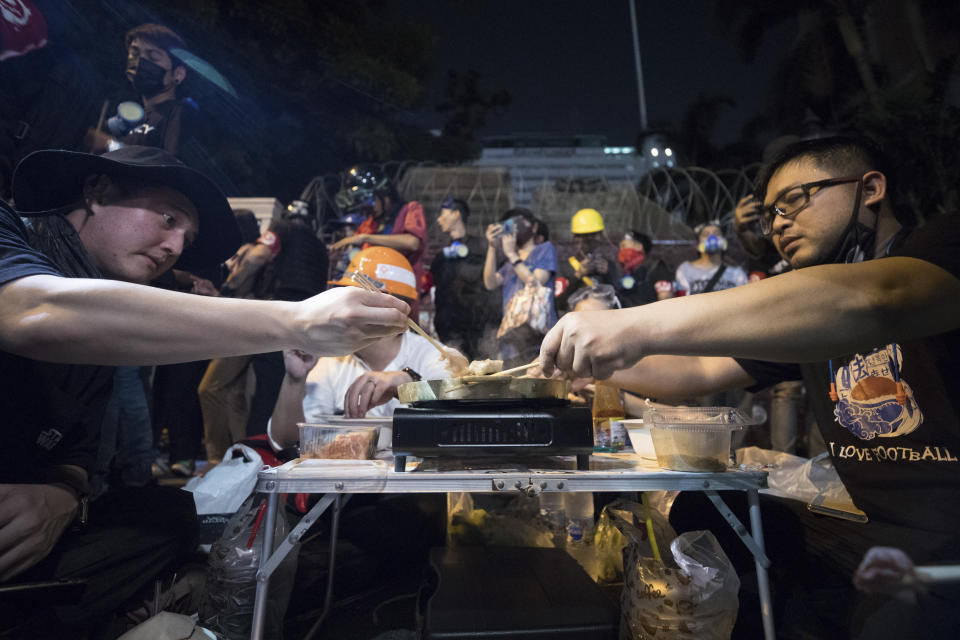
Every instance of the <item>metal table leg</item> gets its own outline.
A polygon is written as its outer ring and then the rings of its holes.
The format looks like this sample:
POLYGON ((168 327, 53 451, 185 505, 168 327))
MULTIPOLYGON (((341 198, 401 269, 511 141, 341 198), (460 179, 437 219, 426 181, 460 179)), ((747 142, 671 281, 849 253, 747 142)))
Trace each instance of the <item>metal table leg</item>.
MULTIPOLYGON (((265 617, 269 580, 272 574, 300 541, 310 528, 330 505, 336 501, 342 505, 350 498, 348 494, 344 500, 340 500, 340 494, 326 494, 309 510, 281 543, 269 553, 262 554, 257 575, 257 585, 254 608, 254 614, 251 631, 251 640, 263 640, 265 617)), ((277 493, 270 493, 268 499, 268 519, 272 515, 275 524, 277 493)), ((264 539, 264 549, 272 548, 273 528, 269 532, 271 546, 267 547, 267 538, 264 539)), ((339 509, 334 515, 335 523, 338 521, 339 509)), ((330 547, 335 549, 335 535, 330 547)), ((337 530, 334 524, 334 535, 337 530)), ((327 585, 333 582, 330 578, 327 585)))
POLYGON ((771 598, 767 569, 771 564, 765 552, 759 504, 759 494, 757 489, 748 489, 747 494, 751 527, 749 533, 740 520, 726 504, 716 491, 708 490, 704 492, 754 557, 757 575, 765 640, 775 640, 771 598))
POLYGON ((273 551, 273 540, 276 522, 278 499, 278 493, 269 493, 267 499, 267 505, 260 559, 255 596, 254 609, 251 632, 251 640, 262 640, 267 601, 267 593, 269 584, 269 574, 265 573, 263 569, 273 551))
MULTIPOLYGON (((755 559, 765 640, 775 640, 771 597, 767 569, 769 561, 766 565, 755 559)), ((747 490, 752 536, 760 550, 764 552, 764 544, 759 502, 759 494, 757 489, 747 490)))
POLYGON ((341 494, 336 494, 331 525, 331 534, 329 548, 328 575, 327 586, 322 612, 317 620, 302 640, 311 640, 319 630, 331 608, 333 599, 334 572, 335 568, 336 551, 338 536, 339 521, 342 508, 350 498, 352 494, 346 494, 342 498, 341 494))

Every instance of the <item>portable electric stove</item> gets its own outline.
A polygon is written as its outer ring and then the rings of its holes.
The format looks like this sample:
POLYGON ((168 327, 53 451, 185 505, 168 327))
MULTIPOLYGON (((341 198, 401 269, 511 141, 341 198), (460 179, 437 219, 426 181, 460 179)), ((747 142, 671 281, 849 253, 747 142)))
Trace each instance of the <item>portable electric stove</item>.
POLYGON ((408 408, 396 408, 393 417, 393 444, 395 471, 405 471, 406 456, 455 458, 577 455, 577 469, 589 470, 589 455, 593 449, 592 417, 589 408, 572 406, 565 399, 535 399, 461 400, 438 400, 414 403, 408 408))

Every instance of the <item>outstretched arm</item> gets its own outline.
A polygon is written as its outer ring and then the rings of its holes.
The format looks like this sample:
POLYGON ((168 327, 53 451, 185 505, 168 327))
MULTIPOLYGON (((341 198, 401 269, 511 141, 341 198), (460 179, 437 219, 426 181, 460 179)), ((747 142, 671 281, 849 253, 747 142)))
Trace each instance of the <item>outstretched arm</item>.
POLYGON ((163 364, 295 348, 324 355, 342 355, 357 350, 374 340, 406 330, 407 305, 390 296, 349 287, 330 290, 301 302, 265 301, 204 297, 114 281, 36 275, 18 279, 0 287, 0 349, 26 357, 53 362, 114 365, 163 364))
POLYGON ((658 355, 645 357, 632 367, 615 373, 610 379, 616 386, 628 391, 661 400, 683 396, 698 396, 736 388, 752 387, 756 382, 733 358, 721 357, 672 356, 658 355))
POLYGON ((540 358, 547 376, 557 368, 581 377, 607 378, 615 371, 631 367, 643 357, 656 354, 742 357, 785 362, 813 362, 855 351, 866 350, 893 340, 907 340, 941 333, 960 327, 960 280, 934 264, 914 258, 896 257, 853 264, 815 266, 729 290, 667 300, 631 309, 568 314, 544 337, 540 358))

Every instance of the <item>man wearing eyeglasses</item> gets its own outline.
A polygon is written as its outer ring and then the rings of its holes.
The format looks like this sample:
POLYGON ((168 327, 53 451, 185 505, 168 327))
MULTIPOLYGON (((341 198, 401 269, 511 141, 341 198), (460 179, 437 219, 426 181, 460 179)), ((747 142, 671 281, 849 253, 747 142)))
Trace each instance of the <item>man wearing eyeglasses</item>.
MULTIPOLYGON (((610 378, 619 387, 653 397, 704 394, 734 387, 761 388, 783 380, 803 378, 833 463, 854 503, 870 520, 864 524, 809 514, 802 502, 786 501, 765 508, 765 526, 773 564, 788 571, 772 578, 773 585, 808 590, 834 585, 830 607, 815 606, 801 616, 816 637, 946 637, 957 622, 960 600, 957 591, 934 590, 920 596, 919 606, 855 595, 849 581, 866 550, 877 545, 905 549, 917 564, 960 564, 960 424, 960 227, 951 216, 939 216, 917 230, 903 224, 892 206, 879 154, 867 144, 844 136, 800 142, 785 149, 768 165, 760 182, 760 229, 795 270, 736 289, 665 301, 632 309, 568 314, 545 338, 540 355, 546 375, 558 370, 581 377, 610 378)), ((703 510, 689 524, 703 529, 703 510)), ((730 542, 724 549, 737 554, 741 545, 730 542)))

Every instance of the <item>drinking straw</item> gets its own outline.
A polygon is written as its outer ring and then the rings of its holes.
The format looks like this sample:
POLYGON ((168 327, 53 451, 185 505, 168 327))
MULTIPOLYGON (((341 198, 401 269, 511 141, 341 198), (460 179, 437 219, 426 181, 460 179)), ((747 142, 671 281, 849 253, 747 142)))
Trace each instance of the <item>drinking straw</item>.
POLYGON ((260 504, 252 531, 247 543, 246 548, 248 549, 252 548, 259 529, 265 514, 267 503, 266 498, 260 504))
POLYGON ((663 564, 656 539, 652 519, 650 513, 650 508, 651 510, 646 492, 641 492, 641 499, 644 509, 646 527, 654 558, 659 564, 663 564))

